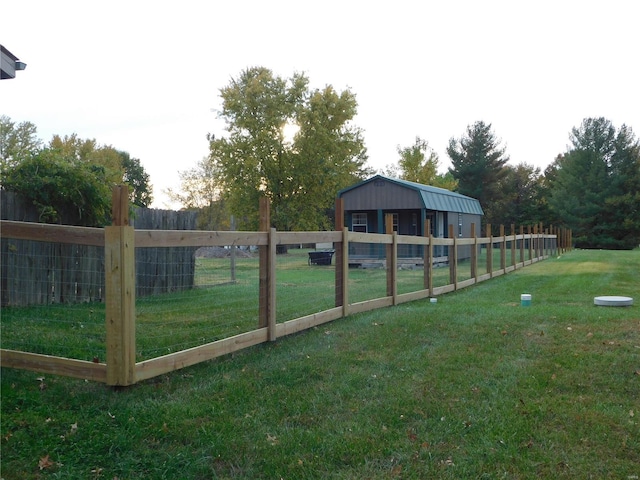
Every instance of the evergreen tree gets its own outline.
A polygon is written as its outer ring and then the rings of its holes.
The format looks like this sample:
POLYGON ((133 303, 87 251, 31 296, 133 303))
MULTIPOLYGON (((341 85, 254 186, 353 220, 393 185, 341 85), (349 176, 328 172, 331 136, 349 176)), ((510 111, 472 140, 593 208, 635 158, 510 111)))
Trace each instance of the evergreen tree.
POLYGON ((491 130, 491 124, 487 124, 482 121, 478 121, 468 127, 465 135, 459 139, 451 138, 446 151, 452 162, 452 167, 449 171, 458 183, 457 192, 479 200, 485 213, 484 221, 488 223, 495 223, 500 220, 498 207, 502 200, 501 182, 507 174, 505 166, 509 159, 505 154, 505 149, 499 146, 499 141, 491 130))
POLYGON ((618 132, 608 119, 601 117, 584 119, 580 127, 572 129, 571 136, 572 148, 556 160, 550 186, 550 204, 557 216, 572 230, 576 246, 586 248, 632 248, 640 244, 640 146, 630 128, 623 126, 618 132))

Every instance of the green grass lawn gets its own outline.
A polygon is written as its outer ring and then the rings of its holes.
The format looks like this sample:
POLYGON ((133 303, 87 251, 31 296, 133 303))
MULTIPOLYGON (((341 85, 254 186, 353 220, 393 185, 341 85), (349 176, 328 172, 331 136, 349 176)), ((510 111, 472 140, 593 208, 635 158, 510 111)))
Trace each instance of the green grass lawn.
MULTIPOLYGON (((439 298, 437 304, 419 301, 357 315, 126 388, 114 389, 101 384, 2 368, 1 475, 4 480, 47 478, 84 479, 211 479, 215 478, 454 479, 604 478, 633 479, 640 475, 640 251, 575 251, 439 298), (632 295, 637 305, 625 308, 594 307, 595 295, 632 295), (532 293, 532 307, 520 307, 520 293, 532 293)), ((296 287, 296 266, 288 276, 279 274, 279 289, 331 290, 331 268, 304 287, 296 287)), ((152 303, 140 321, 150 333, 158 329, 152 303)), ((177 326, 178 313, 196 301, 186 296, 175 304, 177 326)), ((65 317, 65 321, 84 331, 88 325, 65 317)), ((72 335, 60 336, 53 343, 76 342, 72 335)))

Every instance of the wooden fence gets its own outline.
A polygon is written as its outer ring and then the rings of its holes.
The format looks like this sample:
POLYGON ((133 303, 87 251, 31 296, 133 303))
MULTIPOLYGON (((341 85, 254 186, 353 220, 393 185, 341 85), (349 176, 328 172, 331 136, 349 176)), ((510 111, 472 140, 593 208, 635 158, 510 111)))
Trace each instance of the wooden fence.
MULTIPOLYGON (((435 296, 460 289, 539 261, 564 250, 570 245, 557 243, 560 238, 570 239, 570 232, 561 234, 545 232, 538 225, 516 234, 514 226, 510 235, 504 235, 504 227, 500 227, 500 236, 462 238, 439 238, 406 236, 395 233, 383 234, 354 233, 342 228, 327 232, 279 232, 270 227, 269 205, 265 200, 261 202, 261 232, 174 231, 134 229, 129 223, 126 195, 114 196, 114 225, 102 229, 1 221, 2 239, 46 240, 73 245, 91 245, 105 249, 105 290, 106 362, 99 363, 4 349, 0 350, 2 366, 25 369, 103 382, 109 385, 128 385, 261 343, 269 341, 356 313, 435 296), (257 329, 185 350, 136 363, 136 271, 138 264, 135 259, 135 249, 162 248, 189 248, 227 246, 259 246, 259 303, 257 329), (276 323, 276 246, 281 245, 321 243, 332 242, 335 248, 335 307, 281 323, 276 323), (386 260, 387 291, 384 297, 354 303, 350 302, 349 281, 349 245, 352 241, 383 245, 387 253, 386 260), (398 261, 398 246, 403 245, 422 245, 424 253, 424 286, 417 291, 399 294, 397 285, 398 261), (433 287, 433 248, 440 245, 449 247, 449 284, 433 287), (457 249, 462 246, 471 246, 471 277, 463 281, 457 281, 457 249), (487 252, 487 273, 479 274, 477 252, 484 247, 487 252), (499 268, 494 268, 493 252, 497 245, 500 257, 499 268)), ((337 201, 337 219, 342 218, 342 205, 337 201)), ((391 218, 387 222, 390 232, 391 218)))
MULTIPOLYGON (((105 287, 104 254, 104 240, 94 244, 67 243, 64 238, 66 234, 48 233, 66 231, 54 228, 40 229, 36 239, 7 238, 4 234, 0 243, 0 300, 2 306, 48 305, 54 303, 80 303, 104 300, 105 287)), ((173 248, 149 248, 136 252, 136 296, 143 296, 193 288, 195 266, 194 249, 189 247, 173 248)), ((196 225, 196 212, 135 208, 131 224, 142 229, 177 230, 194 230, 196 225)), ((2 220, 17 220, 25 222, 39 222, 37 209, 13 193, 0 190, 2 209, 0 213, 2 220)), ((75 229, 75 232, 88 232, 92 230, 75 229)))

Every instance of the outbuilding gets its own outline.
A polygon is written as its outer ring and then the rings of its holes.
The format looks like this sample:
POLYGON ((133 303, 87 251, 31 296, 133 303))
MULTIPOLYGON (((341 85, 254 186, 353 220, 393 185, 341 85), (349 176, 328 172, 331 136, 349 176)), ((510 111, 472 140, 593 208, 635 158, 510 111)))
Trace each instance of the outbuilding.
MULTIPOLYGON (((385 216, 389 213, 393 215, 393 230, 402 235, 424 236, 429 233, 435 238, 448 238, 448 225, 454 225, 454 235, 461 237, 471 237, 471 224, 475 224, 476 232, 480 232, 480 224, 483 213, 479 200, 454 192, 440 188, 379 175, 375 176, 338 192, 338 198, 342 198, 345 217, 345 224, 350 231, 370 233, 385 233, 385 216), (430 223, 430 232, 425 232, 428 219, 430 223)), ((353 247, 352 255, 379 256, 379 250, 367 245, 361 244, 353 247)), ((402 257, 422 257, 422 250, 417 246, 403 245, 404 249, 397 254, 402 257)), ((436 257, 447 253, 441 251, 433 253, 436 257)))

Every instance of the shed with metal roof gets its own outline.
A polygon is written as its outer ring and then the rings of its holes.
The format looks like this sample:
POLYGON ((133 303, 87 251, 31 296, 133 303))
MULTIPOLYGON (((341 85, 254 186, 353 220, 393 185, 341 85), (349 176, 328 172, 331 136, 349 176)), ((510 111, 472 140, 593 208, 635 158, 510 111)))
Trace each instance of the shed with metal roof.
MULTIPOLYGON (((397 234, 423 236, 429 233, 425 231, 427 224, 426 220, 430 220, 431 236, 443 238, 448 237, 448 226, 453 225, 454 234, 459 237, 471 237, 471 225, 475 224, 478 233, 483 212, 478 200, 449 190, 399 179, 376 175, 368 179, 338 192, 338 198, 342 198, 345 215, 345 225, 352 231, 372 233, 384 233, 384 218, 387 213, 393 214, 393 227, 397 234)), ((404 256, 414 256, 419 252, 405 252, 404 256)))

